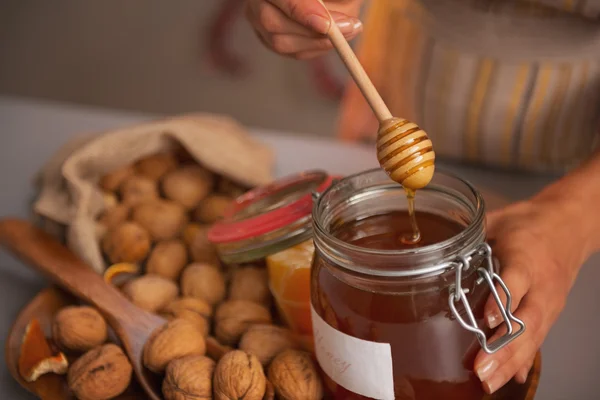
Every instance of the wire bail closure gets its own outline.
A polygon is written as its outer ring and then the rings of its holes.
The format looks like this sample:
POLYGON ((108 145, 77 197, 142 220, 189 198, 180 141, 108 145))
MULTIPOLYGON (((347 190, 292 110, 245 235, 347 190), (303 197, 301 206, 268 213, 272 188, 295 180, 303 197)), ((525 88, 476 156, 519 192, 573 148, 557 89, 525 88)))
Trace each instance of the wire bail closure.
POLYGON ((456 264, 456 278, 455 285, 450 289, 449 302, 449 306, 457 320, 463 328, 475 334, 482 348, 486 353, 491 354, 496 352, 507 345, 514 340, 524 332, 526 327, 524 322, 513 315, 511 311, 512 297, 508 288, 494 269, 492 250, 488 243, 482 243, 478 248, 471 253, 465 256, 459 256, 454 263, 456 264), (485 333, 478 326, 470 305, 466 296, 470 289, 462 288, 462 272, 467 270, 471 267, 471 263, 476 255, 484 257, 485 261, 485 266, 479 267, 477 270, 479 277, 475 284, 480 285, 485 281, 491 289, 491 293, 501 313, 505 325, 507 329, 507 333, 489 344, 485 333), (458 302, 462 302, 468 317, 469 322, 466 322, 457 310, 456 305, 458 302), (507 298, 506 305, 503 304, 494 283, 498 283, 504 292, 507 298), (512 322, 516 323, 519 327, 516 331, 513 329, 512 322))

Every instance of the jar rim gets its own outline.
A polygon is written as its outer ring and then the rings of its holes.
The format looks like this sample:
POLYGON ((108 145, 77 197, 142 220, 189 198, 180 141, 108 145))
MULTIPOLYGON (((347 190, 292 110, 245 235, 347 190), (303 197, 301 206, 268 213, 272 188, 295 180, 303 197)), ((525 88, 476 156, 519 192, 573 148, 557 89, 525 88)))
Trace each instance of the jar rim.
MULTIPOLYGON (((261 237, 267 235, 273 234, 279 230, 302 220, 311 214, 313 207, 312 191, 321 192, 331 184, 333 178, 325 172, 320 170, 309 170, 281 178, 261 187, 254 188, 237 198, 228 209, 224 219, 214 224, 208 232, 208 240, 215 244, 228 244, 261 237), (291 191, 294 196, 289 200, 283 202, 276 196, 291 191), (246 211, 263 202, 271 202, 266 208, 263 204, 258 210, 246 211)), ((305 223, 310 226, 310 220, 305 223)))
MULTIPOLYGON (((366 255, 387 256, 412 256, 429 253, 433 251, 438 251, 451 246, 458 241, 463 240, 476 233, 483 222, 485 215, 485 202, 481 193, 467 180, 454 173, 449 171, 445 168, 436 168, 436 174, 442 175, 456 180, 465 185, 468 190, 475 197, 475 214, 473 218, 461 232, 454 236, 443 241, 421 247, 410 249, 389 250, 373 249, 355 245, 344 241, 332 235, 328 232, 320 218, 315 218, 317 211, 328 194, 338 186, 360 176, 381 171, 381 168, 374 168, 349 175, 335 182, 331 185, 319 195, 313 206, 313 222, 314 228, 319 234, 326 235, 329 241, 338 248, 351 252, 359 252, 366 255)), ((390 276, 395 275, 392 270, 388 272, 390 276)), ((395 182, 390 179, 390 184, 395 182)), ((419 190, 427 190, 427 186, 425 188, 419 190)))

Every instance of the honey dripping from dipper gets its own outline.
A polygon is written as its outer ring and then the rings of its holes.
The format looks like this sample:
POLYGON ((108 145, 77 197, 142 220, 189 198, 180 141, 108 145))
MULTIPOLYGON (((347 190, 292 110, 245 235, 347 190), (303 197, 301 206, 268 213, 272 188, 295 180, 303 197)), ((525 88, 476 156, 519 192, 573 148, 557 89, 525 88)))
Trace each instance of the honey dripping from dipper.
POLYGON ((401 243, 407 245, 415 245, 419 243, 421 239, 421 233, 419 229, 416 216, 415 205, 415 199, 416 191, 412 189, 406 188, 405 189, 407 195, 408 209, 408 214, 412 231, 410 234, 403 235, 400 239, 401 243))
POLYGON ((416 124, 405 119, 391 118, 382 125, 378 134, 377 143, 377 157, 380 165, 393 180, 402 185, 407 195, 409 220, 412 228, 412 233, 401 237, 402 244, 409 245, 417 245, 421 240, 421 234, 416 220, 415 201, 416 191, 426 186, 431 181, 435 167, 435 156, 432 143, 425 132, 416 124))

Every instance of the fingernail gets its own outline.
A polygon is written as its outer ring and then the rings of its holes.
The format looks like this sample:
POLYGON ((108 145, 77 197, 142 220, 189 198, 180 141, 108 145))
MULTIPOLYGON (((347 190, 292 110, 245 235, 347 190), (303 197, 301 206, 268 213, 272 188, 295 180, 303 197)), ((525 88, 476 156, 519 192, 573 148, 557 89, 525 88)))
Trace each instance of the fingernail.
POLYGON ((495 392, 504 384, 503 377, 501 376, 495 376, 485 381, 483 384, 486 390, 489 394, 491 394, 495 392))
POLYGON ((362 29, 362 23, 360 20, 352 18, 353 19, 344 19, 336 22, 336 26, 337 25, 341 33, 345 35, 350 35, 356 33, 362 29))
POLYGON ((487 317, 487 323, 490 329, 493 329, 500 325, 501 321, 501 318, 495 314, 489 314, 487 317))
POLYGON ((524 384, 528 381, 527 380, 529 374, 529 370, 524 370, 520 372, 518 378, 517 376, 517 381, 522 384, 524 384))
POLYGON ((480 381, 484 382, 485 381, 494 373, 497 368, 498 364, 496 360, 492 359, 490 359, 485 362, 477 367, 476 372, 477 375, 480 380, 480 381))
POLYGON ((312 29, 319 33, 323 34, 327 34, 330 28, 330 23, 331 23, 330 19, 316 14, 311 14, 308 18, 307 22, 312 29))

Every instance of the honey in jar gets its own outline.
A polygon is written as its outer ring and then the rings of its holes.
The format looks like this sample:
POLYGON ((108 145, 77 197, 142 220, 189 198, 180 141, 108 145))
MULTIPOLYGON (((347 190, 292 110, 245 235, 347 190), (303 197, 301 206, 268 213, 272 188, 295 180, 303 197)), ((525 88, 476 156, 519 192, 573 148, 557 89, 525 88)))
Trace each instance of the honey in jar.
POLYGON ((381 170, 373 170, 340 180, 319 197, 313 212, 315 252, 311 277, 311 300, 316 358, 324 373, 327 396, 332 399, 482 400, 485 395, 473 369, 474 357, 483 346, 490 353, 517 337, 523 329, 507 335, 498 343, 487 343, 483 319, 483 308, 493 287, 487 283, 486 274, 496 280, 491 262, 491 249, 485 244, 484 205, 480 194, 466 182, 449 174, 437 173, 429 187, 419 191, 417 218, 421 234, 420 242, 411 244, 401 239, 413 229, 406 208, 406 193, 381 170))

